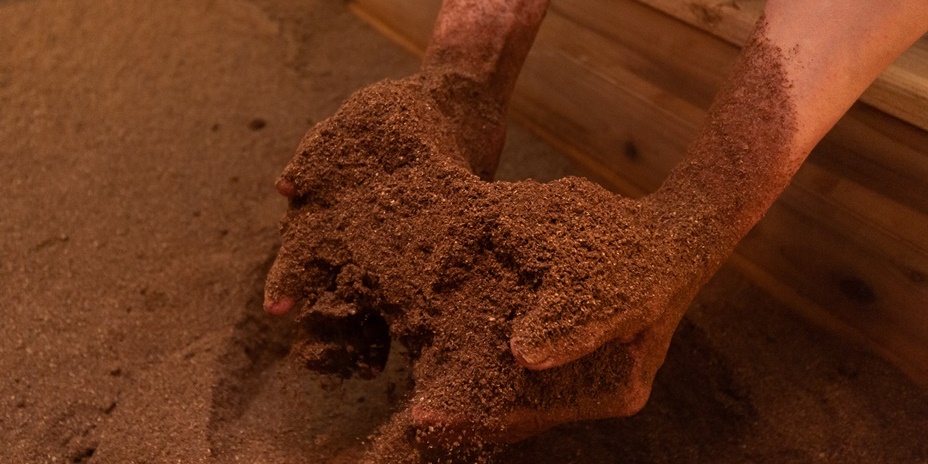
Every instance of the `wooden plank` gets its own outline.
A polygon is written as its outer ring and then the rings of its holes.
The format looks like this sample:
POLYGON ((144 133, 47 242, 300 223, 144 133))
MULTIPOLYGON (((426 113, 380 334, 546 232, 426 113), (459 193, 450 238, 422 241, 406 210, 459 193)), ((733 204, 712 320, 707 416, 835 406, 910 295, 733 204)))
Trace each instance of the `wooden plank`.
POLYGON ((871 243, 888 243, 887 250, 894 250, 892 256, 894 260, 901 261, 908 259, 910 253, 917 255, 928 255, 928 220, 922 219, 925 215, 898 202, 880 192, 864 187, 858 183, 814 163, 807 163, 793 179, 794 190, 808 190, 814 197, 823 199, 831 206, 819 215, 824 223, 831 225, 838 224, 841 230, 857 226, 861 223, 866 223, 869 227, 855 230, 850 236, 862 239, 864 245, 871 243), (839 220, 842 215, 852 219, 839 220))
POLYGON ((387 37, 414 53, 421 55, 424 51, 431 34, 432 27, 441 5, 441 0, 429 0, 417 2, 407 2, 392 0, 351 0, 348 8, 387 37))
POLYGON ((740 47, 747 41, 753 29, 754 24, 763 11, 765 0, 635 0, 641 3, 646 4, 684 22, 740 47))
POLYGON ((676 95, 699 107, 707 107, 710 103, 737 53, 735 49, 723 46, 724 41, 716 37, 706 34, 694 27, 688 27, 659 11, 637 2, 622 2, 618 4, 600 1, 589 2, 554 2, 549 9, 549 15, 546 21, 559 17, 573 23, 573 30, 585 30, 607 39, 612 43, 610 50, 618 45, 632 52, 620 57, 604 56, 597 52, 591 55, 599 61, 590 65, 594 67, 615 67, 618 63, 640 77, 666 89, 673 89, 676 95), (671 28, 680 30, 673 33, 667 33, 671 28))
MULTIPOLYGON (((860 100, 924 130, 928 130, 928 36, 921 39, 906 52, 865 91, 860 100)), ((757 19, 762 14, 764 0, 636 0, 670 15, 740 47, 746 42, 757 19)))
MULTIPOLYGON (((815 151, 783 196, 738 249, 731 262, 774 295, 816 323, 866 345, 889 359, 922 384, 928 386, 928 252, 928 139, 928 133, 873 108, 858 103, 815 151)), ((696 135, 715 89, 724 77, 739 49, 725 40, 633 0, 590 0, 553 3, 520 79, 513 102, 513 115, 610 187, 625 195, 638 196, 656 188, 696 135)), ((355 0, 356 7, 421 50, 430 33, 431 21, 395 0, 355 0)), ((722 9, 716 27, 737 32, 739 27, 723 26, 728 16, 747 18, 722 9)), ((758 2, 734 2, 738 5, 762 4, 758 2)))
POLYGON ((928 35, 917 43, 905 53, 873 83, 861 97, 861 101, 910 123, 924 130, 928 130, 928 35))
MULTIPOLYGON (((842 320, 836 312, 822 311, 820 306, 771 273, 770 269, 763 267, 739 254, 730 256, 728 264, 733 266, 741 272, 749 279, 772 294, 798 314, 817 326, 869 349, 898 367, 903 372, 918 383, 924 388, 928 388, 925 379, 925 361, 927 355, 923 345, 907 343, 911 340, 900 340, 887 344, 869 335, 871 331, 858 329, 842 320)), ((891 330, 889 336, 895 336, 891 330)))
POLYGON ((762 266, 764 270, 818 306, 820 312, 867 340, 867 345, 881 352, 895 353, 897 364, 925 386, 928 379, 928 289, 924 278, 928 270, 928 245, 923 234, 928 227, 927 220, 875 192, 869 191, 810 163, 802 168, 793 183, 763 220, 738 247, 738 255, 762 266), (882 224, 875 224, 864 216, 873 217, 874 208, 882 212, 882 224), (847 201, 868 201, 849 209, 847 201))
POLYGON ((928 212, 928 133, 868 106, 858 103, 840 120, 813 152, 807 162, 822 166, 839 176, 851 179, 872 190, 877 191, 914 210, 923 218, 928 212))
POLYGON ((552 11, 548 16, 536 42, 541 44, 526 63, 513 103, 513 109, 527 119, 532 119, 547 130, 576 143, 584 153, 605 163, 636 186, 635 192, 622 191, 627 195, 650 191, 658 186, 696 135, 704 114, 700 109, 636 74, 623 65, 634 53, 587 29, 577 28, 573 22, 552 11))
MULTIPOLYGON (((739 50, 728 42, 706 34, 692 25, 685 26, 658 12, 642 5, 639 1, 616 1, 589 0, 582 2, 555 2, 548 20, 561 15, 575 24, 572 34, 591 31, 606 40, 600 40, 586 33, 583 39, 595 44, 588 47, 601 50, 619 47, 631 48, 651 64, 647 65, 618 56, 601 53, 586 59, 593 73, 624 66, 670 93, 701 108, 706 108, 739 50), (680 44, 695 44, 691 48, 680 44)), ((923 213, 928 213, 928 184, 924 181, 928 176, 925 154, 928 138, 924 130, 899 123, 886 113, 858 104, 836 126, 812 156, 810 162, 821 164, 894 198, 923 213)), ((763 1, 733 2, 719 2, 717 16, 723 19, 734 14, 753 11, 760 12, 763 1), (732 4, 741 5, 738 10, 733 10, 732 4)), ((572 40, 555 37, 551 40, 539 39, 549 47, 562 47, 561 42, 572 40)), ((919 71, 922 78, 928 78, 928 58, 924 69, 919 71)), ((680 10, 686 2, 671 2, 680 10)), ((754 19, 742 19, 743 24, 753 23, 754 19)), ((928 107, 920 112, 928 117, 928 107)))

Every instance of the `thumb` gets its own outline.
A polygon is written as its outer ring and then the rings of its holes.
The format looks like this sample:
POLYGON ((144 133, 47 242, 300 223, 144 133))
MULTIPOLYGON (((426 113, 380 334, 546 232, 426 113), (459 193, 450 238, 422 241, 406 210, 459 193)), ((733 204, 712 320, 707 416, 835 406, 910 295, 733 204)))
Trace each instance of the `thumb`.
POLYGON ((281 248, 267 276, 265 287, 264 310, 270 314, 281 315, 286 313, 295 306, 296 301, 302 297, 303 281, 307 278, 304 271, 296 260, 292 258, 294 254, 285 243, 281 248))
POLYGON ((624 343, 632 341, 639 333, 643 332, 656 317, 657 312, 643 309, 636 311, 616 311, 605 317, 594 318, 581 322, 575 322, 572 317, 564 316, 558 321, 550 321, 550 317, 540 318, 537 312, 531 312, 516 320, 510 340, 510 349, 518 364, 532 370, 548 369, 572 362, 589 354, 608 342, 614 340, 624 343))

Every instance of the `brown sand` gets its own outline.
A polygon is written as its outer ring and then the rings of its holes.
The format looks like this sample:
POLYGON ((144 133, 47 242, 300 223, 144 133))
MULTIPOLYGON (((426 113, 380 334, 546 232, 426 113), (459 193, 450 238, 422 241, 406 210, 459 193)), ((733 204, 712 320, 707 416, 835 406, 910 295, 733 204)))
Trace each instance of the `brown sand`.
MULTIPOLYGON (((509 423, 507 416, 579 409, 569 419, 634 415, 649 392, 651 370, 632 367, 664 356, 660 346, 640 347, 636 337, 609 342, 588 356, 553 369, 534 371, 519 366, 509 349, 514 333, 525 343, 573 343, 575 326, 645 320, 632 331, 643 331, 668 315, 675 322, 764 208, 785 187, 791 173, 783 164, 796 126, 779 48, 771 46, 759 29, 712 109, 705 132, 659 193, 636 201, 613 195, 587 180, 571 177, 549 182, 484 182, 470 170, 465 146, 456 135, 463 129, 445 110, 474 100, 466 91, 468 78, 437 69, 399 81, 385 81, 355 93, 336 114, 309 131, 281 178, 291 199, 281 227, 283 245, 268 281, 269 299, 298 298, 303 307, 300 315, 301 337, 294 349, 300 361, 312 370, 349 378, 354 370, 371 379, 384 369, 392 338, 409 350, 414 384, 408 411, 396 415, 396 423, 419 422, 415 430, 382 435, 380 439, 433 442, 422 434, 449 434, 450 448, 460 448, 489 434, 512 441, 545 426, 509 423), (613 397, 626 407, 612 409, 609 403, 613 397)), ((424 462, 429 459, 395 451, 371 458, 378 462, 424 462)))
MULTIPOLYGON (((293 336, 290 321, 269 319, 260 312, 262 281, 277 247, 275 222, 285 206, 270 185, 306 128, 331 113, 351 91, 377 79, 408 75, 416 62, 352 18, 339 3, 305 1, 169 1, 151 5, 105 0, 90 2, 19 1, 0 4, 0 207, 0 295, 5 303, 0 338, 0 438, 6 462, 268 462, 356 462, 365 439, 401 399, 408 377, 396 348, 383 374, 373 381, 345 380, 332 391, 320 388, 321 377, 288 367, 285 354, 293 336)), ((928 426, 928 398, 887 364, 805 325, 731 271, 723 271, 702 291, 679 331, 648 406, 635 418, 581 423, 556 429, 511 448, 499 462, 926 462, 928 446, 921 437, 928 426)), ((500 173, 512 181, 529 175, 546 181, 565 172, 556 157, 539 166, 538 157, 551 152, 524 132, 512 132, 500 173)))

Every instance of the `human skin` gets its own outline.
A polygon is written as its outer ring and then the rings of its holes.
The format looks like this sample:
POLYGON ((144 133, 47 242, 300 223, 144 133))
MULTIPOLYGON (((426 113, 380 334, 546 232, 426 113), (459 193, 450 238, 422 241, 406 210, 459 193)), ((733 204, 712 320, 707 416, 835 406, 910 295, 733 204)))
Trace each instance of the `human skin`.
MULTIPOLYGON (((727 169, 730 160, 695 154, 694 149, 675 167, 657 196, 683 183, 700 186, 696 196, 713 199, 713 207, 732 211, 725 221, 737 225, 735 234, 739 240, 756 224, 782 191, 814 147, 886 67, 928 30, 928 3, 918 0, 899 0, 884 2, 859 0, 805 2, 792 0, 770 0, 766 5, 764 35, 771 45, 785 52, 780 64, 790 85, 787 91, 794 110, 796 130, 789 144, 774 152, 770 159, 764 159, 762 153, 755 153, 751 162, 758 166, 764 166, 766 171, 747 191, 731 193, 730 189, 736 182, 722 183, 711 181, 715 171, 727 169), (754 200, 739 205, 721 204, 719 200, 746 196, 754 200), (696 164, 704 169, 686 169, 696 164)), ((569 342, 528 340, 517 332, 513 336, 513 351, 520 364, 531 369, 546 369, 567 363, 587 354, 607 341, 617 337, 628 338, 646 331, 657 318, 652 315, 633 319, 624 318, 589 326, 580 326, 569 342)), ((692 146, 698 146, 710 135, 705 130, 692 146)), ((724 86, 733 87, 747 85, 730 79, 724 86)), ((726 122, 709 120, 707 126, 726 122)), ((756 124, 775 123, 757 120, 756 124)), ((684 203, 680 209, 691 207, 684 203)), ((707 235, 717 231, 707 230, 707 235)))
MULTIPOLYGON (((928 30, 928 3, 921 0, 897 0, 886 2, 872 2, 865 0, 845 0, 806 2, 791 0, 769 0, 757 28, 768 43, 784 52, 779 65, 789 84, 787 90, 795 129, 789 142, 778 149, 767 148, 751 154, 751 161, 760 170, 750 184, 718 181, 718 173, 736 172, 732 159, 699 148, 714 139, 713 131, 724 130, 729 121, 712 118, 720 112, 711 113, 705 129, 653 198, 678 204, 681 211, 701 209, 709 205, 716 214, 720 211, 727 213, 715 221, 734 225, 729 236, 715 242, 707 254, 720 253, 720 257, 727 256, 738 242, 764 215, 815 146, 885 68, 928 30), (693 192, 687 199, 662 195, 667 192, 683 190, 693 192), (748 188, 743 191, 730 191, 739 186, 748 188)), ((511 340, 511 347, 518 363, 529 369, 541 370, 563 365, 584 356, 613 339, 628 340, 631 352, 636 353, 638 370, 630 375, 641 375, 637 391, 622 391, 622 395, 647 399, 656 369, 662 364, 673 333, 691 300, 690 296, 651 311, 618 313, 615 318, 578 326, 560 339, 532 339, 530 333, 521 334, 517 325, 511 340)), ((627 411, 628 397, 597 398, 598 409, 566 408, 549 412, 540 411, 513 419, 514 426, 530 420, 539 430, 568 421, 609 417, 613 411, 627 411)), ((724 86, 731 90, 756 84, 738 81, 744 75, 732 75, 724 86)), ((704 232, 705 237, 717 235, 720 229, 709 226, 704 232)), ((759 119, 754 124, 780 124, 775 120, 759 119)), ((727 104, 716 100, 715 107, 727 104)))
MULTIPOLYGON (((505 139, 505 113, 519 73, 549 4, 548 0, 445 0, 435 23, 432 36, 419 73, 425 75, 454 74, 473 84, 471 90, 477 97, 444 102, 455 107, 450 112, 456 115, 454 123, 462 139, 460 143, 466 163, 474 173, 489 181, 494 176, 505 139)), ((273 295, 266 291, 264 307, 267 313, 278 315, 286 314, 294 307, 297 297, 290 295, 273 295)), ((286 176, 281 176, 275 185, 279 193, 291 200, 299 195, 299 188, 286 176)))
MULTIPOLYGON (((765 6, 765 24, 758 32, 769 45, 784 51, 778 68, 791 85, 787 88, 791 122, 795 129, 782 145, 749 152, 751 183, 718 181, 727 175, 744 171, 730 158, 704 149, 731 121, 710 119, 705 130, 659 191, 649 196, 650 201, 663 202, 682 211, 713 213, 701 235, 715 238, 698 244, 707 257, 705 266, 688 279, 665 284, 674 288, 673 297, 656 300, 635 311, 620 311, 541 338, 529 328, 536 314, 530 312, 515 322, 511 342, 514 361, 529 369, 540 370, 559 366, 583 357, 612 339, 623 342, 634 361, 630 387, 607 395, 582 399, 579 403, 539 411, 514 409, 504 420, 513 440, 568 421, 630 415, 640 409, 648 398, 655 373, 662 363, 673 333, 700 284, 704 283, 739 241, 773 203, 814 146, 886 66, 928 30, 928 4, 921 0, 874 2, 862 0, 809 2, 772 0, 765 6), (684 197, 670 193, 682 191, 690 192, 684 197), (719 223, 733 225, 722 232, 719 223)), ((547 1, 448 0, 443 5, 420 73, 426 74, 457 73, 471 81, 478 101, 450 102, 462 141, 464 159, 472 171, 486 178, 492 176, 503 141, 503 116, 517 76, 547 7, 547 1)), ((272 314, 283 314, 293 307, 298 296, 267 293, 264 308, 272 314)), ((434 422, 467 424, 467 418, 453 418, 421 408, 413 410, 413 419, 425 426, 434 422)), ((300 189, 284 177, 276 184, 280 193, 293 199, 300 189)), ((740 74, 725 84, 731 93, 757 82, 739 82, 740 74)), ((772 120, 759 120, 757 124, 780 124, 772 120)), ((716 106, 731 105, 722 99, 716 106)))

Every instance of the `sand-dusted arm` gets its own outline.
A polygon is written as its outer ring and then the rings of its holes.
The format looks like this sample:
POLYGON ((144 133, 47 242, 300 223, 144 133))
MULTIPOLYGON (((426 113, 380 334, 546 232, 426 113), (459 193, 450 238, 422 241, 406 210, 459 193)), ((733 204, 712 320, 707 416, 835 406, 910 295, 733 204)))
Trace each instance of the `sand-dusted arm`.
POLYGON ((399 339, 409 346, 416 386, 404 420, 419 431, 444 430, 502 434, 511 441, 567 421, 631 415, 644 406, 675 329, 692 298, 784 188, 810 149, 880 69, 926 28, 923 0, 900 2, 877 8, 859 0, 818 11, 827 18, 848 17, 826 26, 775 0, 714 104, 704 131, 659 191, 641 200, 620 198, 587 181, 574 178, 548 183, 490 183, 477 180, 471 173, 491 174, 501 146, 504 108, 547 1, 446 0, 422 72, 401 81, 386 81, 356 93, 335 115, 310 130, 279 179, 278 188, 291 202, 281 225, 282 248, 268 276, 264 309, 278 315, 299 306, 303 339, 299 351, 307 366, 320 371, 374 374, 383 368, 388 340, 399 339), (878 26, 866 48, 850 32, 871 21, 878 26), (850 79, 823 84, 833 72, 850 79), (503 347, 511 333, 510 345, 518 367, 503 347), (878 28, 894 29, 881 36, 878 28))
MULTIPOLYGON (((546 12, 550 0, 444 0, 433 29, 433 33, 419 72, 430 98, 438 104, 443 115, 454 128, 458 149, 472 172, 487 180, 492 180, 506 136, 505 113, 518 76, 546 12)), ((269 290, 265 297, 264 308, 269 314, 280 315, 288 313, 296 303, 299 297, 269 290)), ((297 202, 306 194, 296 180, 298 173, 286 172, 276 181, 276 188, 281 195, 297 202)), ((268 288, 272 290, 282 278, 271 277, 268 288)))
POLYGON ((433 96, 442 106, 442 111, 456 124, 459 143, 470 169, 485 180, 491 180, 495 174, 506 133, 505 114, 517 78, 547 9, 549 0, 444 0, 434 26, 432 35, 422 63, 421 73, 430 76, 444 76, 445 83, 433 96))
POLYGON ((466 75, 487 86, 501 105, 505 106, 511 96, 516 80, 547 9, 549 0, 445 0, 434 25, 432 36, 424 57, 422 67, 422 73, 452 71, 466 75))
POLYGON ((764 214, 814 147, 844 114, 870 84, 904 51, 928 31, 928 2, 920 0, 895 0, 883 2, 856 0, 806 2, 791 0, 769 0, 752 48, 767 47, 764 59, 745 53, 726 86, 717 97, 707 125, 699 140, 665 183, 663 191, 694 187, 693 193, 707 198, 717 208, 730 209, 720 219, 734 223, 734 240, 740 239, 764 214), (750 163, 753 169, 737 166, 750 163))
POLYGON ((756 30, 715 100, 703 131, 659 190, 645 200, 675 212, 674 223, 653 224, 683 239, 692 253, 667 257, 679 267, 693 265, 700 270, 681 282, 668 281, 663 285, 679 287, 670 307, 625 311, 580 325, 557 339, 540 339, 516 327, 511 347, 520 364, 533 369, 546 369, 576 360, 614 338, 633 340, 637 334, 645 334, 660 325, 668 341, 676 324, 662 322, 678 319, 667 314, 684 312, 691 298, 683 297, 706 282, 739 242, 758 221, 785 188, 811 150, 883 69, 928 30, 928 4, 923 0, 897 0, 885 2, 858 0, 807 2, 789 0, 769 0, 756 30))

